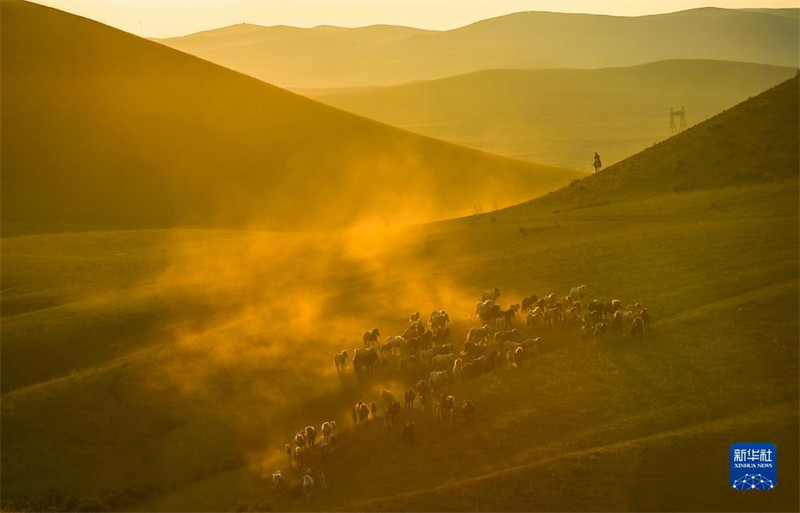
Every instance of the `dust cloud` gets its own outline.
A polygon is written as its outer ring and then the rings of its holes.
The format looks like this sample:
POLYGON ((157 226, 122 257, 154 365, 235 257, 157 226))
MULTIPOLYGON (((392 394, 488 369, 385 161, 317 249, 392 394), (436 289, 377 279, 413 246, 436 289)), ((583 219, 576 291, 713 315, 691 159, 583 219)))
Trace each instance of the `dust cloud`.
MULTIPOLYGON (((169 343, 152 368, 159 379, 147 385, 150 393, 170 405, 187 405, 190 419, 223 423, 245 459, 257 465, 281 459, 283 446, 299 427, 334 419, 348 425, 350 408, 356 399, 377 399, 379 388, 391 388, 399 398, 405 385, 399 378, 355 379, 351 363, 355 348, 363 347, 363 333, 378 326, 382 341, 407 329, 409 315, 418 310, 426 320, 431 310, 447 309, 455 326, 474 322, 474 291, 465 290, 431 268, 436 263, 420 256, 421 227, 410 226, 387 227, 374 219, 344 231, 324 233, 288 233, 245 231, 174 231, 169 264, 148 288, 149 294, 163 294, 201 307, 210 314, 203 324, 177 325, 168 330, 169 343), (347 349, 351 359, 340 377, 332 361, 335 353, 347 349)), ((459 341, 464 334, 455 328, 452 339, 459 341)))

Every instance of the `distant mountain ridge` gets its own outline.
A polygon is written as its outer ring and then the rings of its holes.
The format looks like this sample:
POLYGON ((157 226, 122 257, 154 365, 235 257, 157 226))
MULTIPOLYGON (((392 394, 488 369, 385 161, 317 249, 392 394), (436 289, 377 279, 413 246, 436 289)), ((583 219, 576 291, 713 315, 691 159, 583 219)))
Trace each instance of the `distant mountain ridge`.
POLYGON ((509 68, 597 68, 629 66, 667 59, 704 59, 737 61, 796 67, 799 60, 797 10, 737 10, 714 8, 702 8, 673 13, 635 17, 543 12, 521 12, 484 20, 449 31, 422 31, 405 27, 378 26, 350 29, 270 27, 216 38, 213 30, 177 38, 160 39, 161 43, 284 87, 299 88, 350 87, 377 85, 392 85, 415 80, 428 80, 486 69, 509 68), (273 45, 280 36, 281 46, 273 45))
POLYGON ((430 81, 422 81, 394 86, 348 89, 329 92, 324 90, 299 91, 333 106, 412 131, 498 154, 561 167, 590 170, 592 152, 600 152, 606 165, 610 165, 670 136, 669 108, 686 108, 688 125, 695 124, 794 75, 794 68, 725 61, 691 60, 670 60, 623 68, 575 69, 487 70, 430 81))
POLYGON ((764 8, 749 8, 744 10, 760 12, 767 14, 790 17, 795 18, 800 18, 800 8, 774 8, 770 9, 764 8))
POLYGON ((320 25, 310 28, 306 28, 284 25, 265 26, 247 23, 242 23, 211 29, 176 37, 166 38, 152 38, 156 42, 186 40, 196 40, 204 38, 224 38, 234 35, 247 35, 268 38, 278 38, 291 35, 306 34, 310 31, 314 32, 336 34, 357 39, 366 35, 375 37, 379 40, 393 40, 418 34, 434 32, 428 30, 394 25, 378 24, 352 28, 332 25, 320 25))

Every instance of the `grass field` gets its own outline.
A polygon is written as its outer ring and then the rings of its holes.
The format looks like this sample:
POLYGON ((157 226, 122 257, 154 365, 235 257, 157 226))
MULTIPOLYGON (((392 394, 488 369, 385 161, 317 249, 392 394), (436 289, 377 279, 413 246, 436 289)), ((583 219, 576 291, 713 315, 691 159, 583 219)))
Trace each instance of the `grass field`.
MULTIPOLYGON (((85 233, 3 239, 3 299, 18 311, 3 318, 3 495, 40 494, 50 487, 85 498, 121 482, 144 481, 160 487, 147 502, 132 505, 137 510, 229 510, 240 504, 269 500, 262 472, 281 464, 280 449, 298 427, 336 417, 344 426, 339 455, 324 466, 332 492, 311 504, 314 509, 333 509, 361 501, 446 486, 439 491, 353 506, 357 509, 472 509, 467 502, 441 503, 446 489, 483 509, 574 509, 595 499, 606 482, 592 478, 592 464, 625 473, 639 457, 648 474, 641 479, 621 478, 607 509, 652 508, 658 496, 648 492, 654 480, 686 465, 720 481, 715 493, 697 484, 694 494, 674 495, 664 509, 753 509, 753 503, 730 498, 724 478, 728 443, 753 436, 776 442, 783 454, 796 453, 798 261, 797 181, 681 193, 556 213, 540 209, 536 215, 510 211, 415 229, 412 243, 399 234, 364 252, 349 239, 295 241, 293 236, 254 232, 173 231, 85 233), (349 406, 358 398, 374 400, 381 385, 399 390, 414 377, 393 376, 338 381, 330 358, 335 349, 358 347, 360 333, 376 324, 386 333, 401 332, 407 312, 444 307, 453 315, 455 340, 472 324, 473 299, 483 287, 499 286, 509 301, 536 291, 562 290, 586 281, 593 297, 643 301, 651 310, 655 326, 643 343, 615 336, 604 346, 583 342, 574 333, 544 332, 545 348, 512 376, 502 371, 453 386, 457 398, 472 398, 480 412, 474 428, 450 428, 417 411, 420 443, 412 452, 401 445, 398 431, 386 434, 377 426, 354 432, 347 421, 349 406), (541 505, 516 502, 512 493, 494 496, 462 480, 480 478, 481 486, 497 486, 538 472, 554 472, 565 486, 587 487, 583 495, 549 490, 541 505), (652 461, 674 448, 673 458, 661 468, 652 461), (65 261, 72 269, 59 280, 49 280, 65 261), (276 247, 285 253, 290 240, 298 253, 276 259, 276 247), (308 244, 320 249, 297 265, 308 244)), ((797 465, 786 457, 776 494, 755 509, 788 509, 797 502, 797 465)), ((280 505, 281 509, 302 508, 300 501, 280 505)))
POLYGON ((2 510, 222 511, 239 510, 648 510, 789 511, 798 509, 798 360, 800 240, 798 81, 796 77, 669 140, 558 191, 508 209, 429 224, 390 227, 369 223, 331 233, 197 228, 103 230, 103 224, 69 232, 3 236, 0 252, 2 510), (378 401, 381 387, 400 393, 427 372, 381 372, 362 377, 334 371, 333 352, 361 347, 363 332, 378 325, 384 337, 404 331, 410 313, 445 308, 451 315, 452 340, 459 346, 467 329, 478 324, 474 307, 482 291, 500 287, 503 307, 533 293, 563 295, 580 283, 588 285, 588 297, 647 305, 654 325, 642 341, 615 332, 603 344, 582 340, 574 328, 520 329, 543 342, 514 372, 502 369, 446 387, 458 400, 471 399, 477 407, 475 424, 455 426, 435 420, 430 411, 402 412, 400 421, 417 420, 418 444, 412 449, 402 444, 399 427, 353 426, 348 418, 355 400, 378 401), (327 473, 330 490, 307 505, 300 498, 275 498, 267 476, 286 464, 283 447, 300 427, 332 419, 342 426, 338 453, 326 462, 311 461, 327 473), (727 485, 728 448, 735 441, 770 441, 779 447, 778 487, 770 493, 736 494, 727 485))

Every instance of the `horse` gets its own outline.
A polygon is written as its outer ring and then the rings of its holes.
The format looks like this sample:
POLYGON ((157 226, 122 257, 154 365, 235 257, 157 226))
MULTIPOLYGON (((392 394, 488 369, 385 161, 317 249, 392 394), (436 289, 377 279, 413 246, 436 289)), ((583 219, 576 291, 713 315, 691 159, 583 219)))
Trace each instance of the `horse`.
POLYGON ((315 488, 315 484, 314 479, 310 476, 310 469, 303 477, 302 482, 302 486, 303 490, 306 500, 307 504, 309 504, 315 488))
POLYGON ((402 431, 402 437, 404 441, 413 447, 415 442, 416 435, 415 430, 415 422, 412 421, 407 423, 404 427, 402 431))
POLYGON ((414 403, 415 397, 416 399, 416 394, 413 389, 407 389, 404 395, 405 403, 405 408, 406 410, 411 409, 413 409, 414 403))
POLYGON ((281 470, 278 470, 272 474, 272 480, 276 496, 279 497, 282 495, 285 484, 284 480, 284 476, 282 474, 281 470))
POLYGON ((462 404, 462 412, 464 419, 465 423, 470 424, 474 421, 474 403, 470 400, 465 400, 462 404))
POLYGON ((364 333, 363 338, 364 347, 369 348, 378 343, 378 339, 380 335, 378 328, 373 328, 372 330, 364 333))
POLYGON ((348 354, 346 350, 343 350, 339 353, 335 354, 334 358, 334 362, 338 373, 343 373, 345 364, 348 358, 348 354))

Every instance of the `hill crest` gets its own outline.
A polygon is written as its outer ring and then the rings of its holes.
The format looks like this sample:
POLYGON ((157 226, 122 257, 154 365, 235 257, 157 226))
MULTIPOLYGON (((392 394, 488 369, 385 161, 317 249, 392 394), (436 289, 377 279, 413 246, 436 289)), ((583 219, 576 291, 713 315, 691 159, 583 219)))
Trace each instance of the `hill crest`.
POLYGON ((81 18, 34 4, 2 1, 3 203, 4 234, 14 226, 112 227, 189 225, 268 227, 277 229, 339 227, 360 223, 366 218, 382 224, 440 218, 469 213, 475 204, 511 204, 557 188, 578 175, 571 172, 509 160, 416 135, 349 114, 180 52, 81 18))
POLYGON ((319 90, 297 90, 333 106, 415 132, 513 158, 574 169, 590 170, 592 152, 598 151, 607 166, 637 153, 670 136, 669 109, 685 107, 687 124, 691 125, 710 117, 793 76, 797 69, 760 64, 706 60, 669 59, 635 66, 594 69, 499 69, 485 70, 428 81, 420 81, 398 85, 337 91, 319 90))
POLYGON ((559 205, 563 208, 580 208, 612 201, 621 201, 666 193, 685 192, 797 179, 800 174, 800 74, 672 137, 597 173, 576 181, 566 187, 520 205, 510 207, 506 212, 521 212, 526 209, 559 205))

